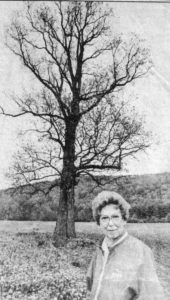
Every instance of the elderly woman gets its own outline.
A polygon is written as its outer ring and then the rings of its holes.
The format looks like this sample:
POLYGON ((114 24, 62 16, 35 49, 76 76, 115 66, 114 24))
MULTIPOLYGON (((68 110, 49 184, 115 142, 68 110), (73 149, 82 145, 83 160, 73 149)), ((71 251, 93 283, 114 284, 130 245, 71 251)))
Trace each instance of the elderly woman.
POLYGON ((91 292, 91 300, 164 300, 163 292, 156 274, 152 252, 150 248, 141 241, 134 237, 130 236, 127 232, 125 227, 129 214, 130 205, 117 193, 112 191, 103 191, 93 201, 92 206, 94 219, 95 219, 105 237, 101 244, 98 248, 90 264, 87 275, 87 280, 88 288, 91 292))

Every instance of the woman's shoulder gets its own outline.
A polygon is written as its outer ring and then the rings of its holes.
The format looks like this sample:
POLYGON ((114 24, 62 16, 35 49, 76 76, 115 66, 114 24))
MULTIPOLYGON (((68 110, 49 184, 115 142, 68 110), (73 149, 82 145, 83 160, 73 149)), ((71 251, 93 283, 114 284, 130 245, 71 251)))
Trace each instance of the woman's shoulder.
POLYGON ((133 236, 129 234, 127 239, 126 240, 126 247, 131 248, 128 250, 132 250, 130 251, 143 255, 147 254, 151 254, 152 252, 151 248, 144 242, 138 238, 133 236))

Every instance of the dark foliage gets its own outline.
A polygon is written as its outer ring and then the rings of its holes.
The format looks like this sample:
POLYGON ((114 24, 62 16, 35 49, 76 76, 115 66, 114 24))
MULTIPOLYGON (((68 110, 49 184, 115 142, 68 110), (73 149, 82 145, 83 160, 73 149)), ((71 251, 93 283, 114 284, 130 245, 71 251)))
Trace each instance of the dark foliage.
MULTIPOLYGON (((86 222, 92 221, 91 201, 100 189, 104 189, 115 190, 124 196, 127 201, 131 204, 131 213, 130 222, 170 222, 170 204, 169 200, 170 194, 170 173, 163 173, 165 174, 133 176, 125 176, 119 179, 103 177, 103 182, 110 182, 104 186, 95 188, 93 181, 88 178, 82 177, 76 188, 75 198, 75 221, 86 222)), ((32 220, 55 221, 58 209, 59 197, 59 185, 48 195, 38 192, 33 195, 28 193, 28 186, 25 187, 27 193, 23 193, 24 188, 14 191, 14 189, 8 189, 0 192, 0 219, 19 220, 32 220)), ((43 183, 44 188, 49 185, 49 181, 43 183)))

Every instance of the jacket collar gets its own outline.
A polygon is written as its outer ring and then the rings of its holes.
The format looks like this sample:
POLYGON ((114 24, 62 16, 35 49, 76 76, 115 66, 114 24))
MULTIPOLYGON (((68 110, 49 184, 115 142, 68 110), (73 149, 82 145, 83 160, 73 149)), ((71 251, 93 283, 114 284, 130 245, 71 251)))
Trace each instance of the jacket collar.
MULTIPOLYGON (((110 251, 116 247, 116 246, 120 244, 128 237, 128 233, 126 232, 114 243, 113 241, 113 245, 110 247, 109 247, 109 251, 110 251)), ((107 245, 106 240, 106 238, 103 239, 103 238, 99 241, 98 246, 102 251, 103 253, 105 250, 107 246, 108 249, 107 245)))

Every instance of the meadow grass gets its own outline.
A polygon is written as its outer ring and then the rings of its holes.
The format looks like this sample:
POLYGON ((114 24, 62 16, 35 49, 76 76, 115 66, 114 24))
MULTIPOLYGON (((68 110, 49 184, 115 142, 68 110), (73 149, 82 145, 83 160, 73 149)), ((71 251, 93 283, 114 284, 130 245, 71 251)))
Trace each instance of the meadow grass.
MULTIPOLYGON (((0 299, 27 299, 44 300, 50 299, 57 300, 88 299, 85 276, 91 257, 95 249, 95 244, 101 237, 99 229, 94 223, 76 223, 77 238, 68 242, 66 246, 58 249, 55 248, 52 243, 52 234, 55 226, 55 222, 28 222, 0 221, 0 299)), ((169 285, 170 277, 170 255, 169 250, 170 242, 170 238, 169 234, 170 224, 128 224, 128 231, 142 240, 152 248, 155 257, 157 268, 159 278, 164 288, 167 299, 170 299, 170 289, 169 285)))

